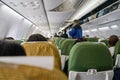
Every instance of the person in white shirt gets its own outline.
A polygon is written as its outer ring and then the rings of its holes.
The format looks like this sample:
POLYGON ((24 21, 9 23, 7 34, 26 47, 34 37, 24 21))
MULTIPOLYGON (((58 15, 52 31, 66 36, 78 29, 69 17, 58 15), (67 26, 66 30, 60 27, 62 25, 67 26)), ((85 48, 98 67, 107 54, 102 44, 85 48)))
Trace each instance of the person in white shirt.
POLYGON ((115 55, 114 54, 114 49, 116 44, 119 39, 118 36, 114 35, 111 35, 109 38, 109 44, 110 48, 109 49, 111 53, 111 56, 115 55))

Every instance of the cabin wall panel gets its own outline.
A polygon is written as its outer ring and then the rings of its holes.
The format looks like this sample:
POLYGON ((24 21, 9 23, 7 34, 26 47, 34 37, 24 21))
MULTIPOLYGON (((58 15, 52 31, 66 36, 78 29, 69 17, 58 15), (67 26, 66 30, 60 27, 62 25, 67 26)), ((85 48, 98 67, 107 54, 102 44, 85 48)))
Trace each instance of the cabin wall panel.
POLYGON ((27 23, 24 18, 9 8, 3 4, 0 4, 0 32, 1 36, 0 34, 0 39, 3 39, 5 37, 12 37, 17 40, 19 40, 23 38, 29 30, 32 24, 32 22, 31 24, 28 20, 27 23))

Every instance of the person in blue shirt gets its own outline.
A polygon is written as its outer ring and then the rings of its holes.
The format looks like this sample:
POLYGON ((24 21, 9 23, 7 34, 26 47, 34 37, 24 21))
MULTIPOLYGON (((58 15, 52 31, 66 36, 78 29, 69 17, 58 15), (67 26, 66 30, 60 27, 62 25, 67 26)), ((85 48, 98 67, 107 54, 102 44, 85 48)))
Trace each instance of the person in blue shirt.
POLYGON ((69 33, 70 36, 74 39, 81 39, 82 37, 82 29, 80 25, 79 24, 79 20, 74 20, 73 24, 73 28, 72 29, 69 33))

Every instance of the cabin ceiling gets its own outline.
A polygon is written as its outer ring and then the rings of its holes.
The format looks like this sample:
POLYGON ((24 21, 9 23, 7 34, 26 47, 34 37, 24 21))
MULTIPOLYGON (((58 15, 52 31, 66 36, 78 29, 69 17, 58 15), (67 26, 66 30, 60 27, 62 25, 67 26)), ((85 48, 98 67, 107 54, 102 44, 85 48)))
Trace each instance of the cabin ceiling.
POLYGON ((36 25, 42 30, 48 32, 46 33, 50 32, 50 33, 52 32, 53 34, 58 31, 60 27, 64 24, 65 20, 69 18, 73 13, 79 2, 83 0, 0 0, 3 2, 9 6, 9 7, 13 9, 17 12, 23 16, 28 19, 36 25))
MULTIPOLYGON (((26 18, 36 25, 43 31, 45 31, 43 32, 47 34, 49 33, 55 34, 53 33, 58 32, 61 27, 63 27, 63 25, 65 25, 69 24, 64 22, 69 19, 73 14, 74 13, 87 2, 89 1, 87 0, 1 0, 3 3, 7 5, 18 13, 22 15, 22 16, 26 18)), ((102 0, 104 1, 106 0, 102 0)))

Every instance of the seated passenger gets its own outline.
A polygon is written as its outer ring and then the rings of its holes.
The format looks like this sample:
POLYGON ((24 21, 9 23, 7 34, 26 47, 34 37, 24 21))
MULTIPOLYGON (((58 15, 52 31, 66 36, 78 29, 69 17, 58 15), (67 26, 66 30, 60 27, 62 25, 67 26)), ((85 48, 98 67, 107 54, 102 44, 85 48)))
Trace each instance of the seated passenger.
POLYGON ((111 35, 109 38, 109 44, 110 48, 109 49, 111 53, 112 57, 114 54, 114 47, 119 39, 118 36, 114 35, 111 35))
POLYGON ((87 41, 87 39, 83 37, 84 38, 82 38, 75 40, 75 41, 74 45, 75 44, 79 42, 83 42, 87 41))
POLYGON ((30 36, 27 41, 29 42, 34 41, 47 41, 47 40, 43 35, 39 34, 34 34, 30 36))
POLYGON ((20 45, 10 41, 0 41, 0 56, 26 56, 26 54, 23 47, 20 45))

